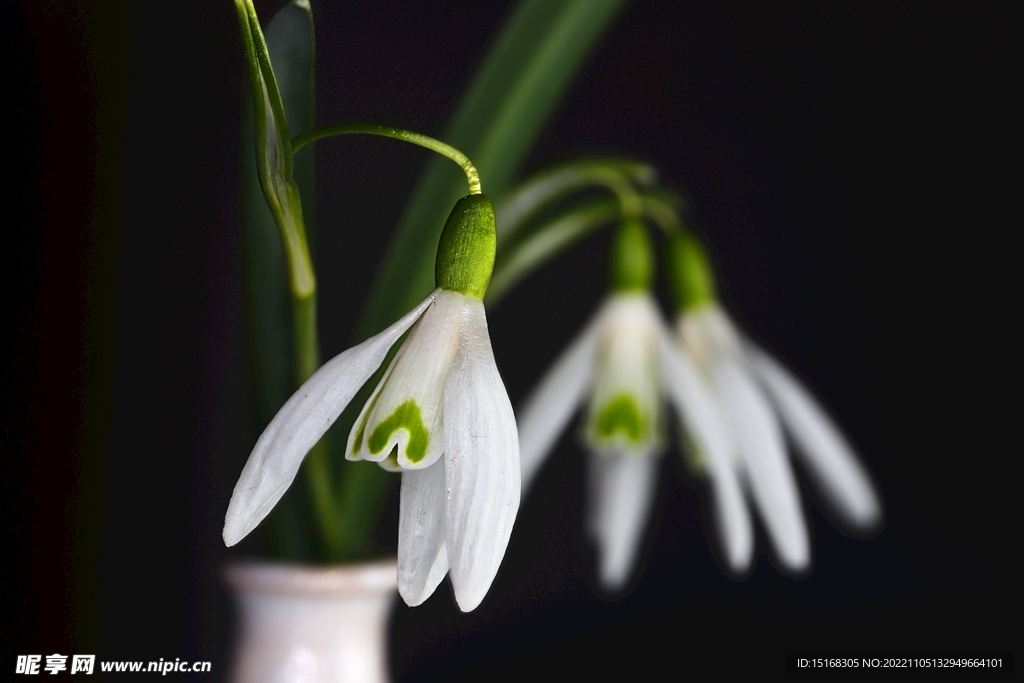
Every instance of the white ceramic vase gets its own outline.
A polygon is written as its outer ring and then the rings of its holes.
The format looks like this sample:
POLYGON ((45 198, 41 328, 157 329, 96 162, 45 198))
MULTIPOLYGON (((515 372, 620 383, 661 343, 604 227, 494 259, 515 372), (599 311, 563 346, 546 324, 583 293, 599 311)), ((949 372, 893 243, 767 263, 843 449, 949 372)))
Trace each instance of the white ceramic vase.
POLYGON ((238 600, 241 622, 231 681, 238 683, 385 683, 388 679, 387 656, 387 620, 396 592, 396 563, 392 561, 335 567, 323 567, 262 563, 237 564, 227 568, 226 577, 238 600))

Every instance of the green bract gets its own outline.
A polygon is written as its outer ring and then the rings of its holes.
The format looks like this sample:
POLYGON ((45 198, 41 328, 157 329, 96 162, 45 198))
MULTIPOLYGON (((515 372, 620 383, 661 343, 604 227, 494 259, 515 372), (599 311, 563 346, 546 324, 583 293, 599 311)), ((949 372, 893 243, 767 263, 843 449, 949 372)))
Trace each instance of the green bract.
POLYGON ((683 232, 670 235, 668 242, 669 280, 677 308, 681 311, 691 310, 714 301, 716 297, 714 277, 707 254, 702 244, 691 233, 683 232))
POLYGON ((653 274, 653 261, 650 242, 646 228, 640 220, 628 219, 622 222, 615 235, 612 250, 612 285, 614 290, 622 292, 645 291, 650 288, 653 274))
POLYGON ((483 194, 465 196, 457 202, 446 222, 439 241, 435 264, 435 282, 440 288, 473 296, 482 299, 490 282, 496 251, 496 237, 495 216, 490 198, 483 194))

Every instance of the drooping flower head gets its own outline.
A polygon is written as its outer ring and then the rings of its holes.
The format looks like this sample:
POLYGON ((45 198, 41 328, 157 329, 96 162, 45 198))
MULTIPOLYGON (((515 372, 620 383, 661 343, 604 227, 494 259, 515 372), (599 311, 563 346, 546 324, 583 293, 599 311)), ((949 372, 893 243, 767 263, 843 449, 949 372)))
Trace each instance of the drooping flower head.
POLYGON ((660 316, 650 291, 654 264, 647 230, 639 220, 627 219, 619 226, 613 243, 611 277, 613 290, 590 323, 555 362, 520 410, 520 436, 524 486, 528 486, 563 428, 580 405, 585 403, 582 438, 589 452, 588 473, 587 530, 598 551, 598 578, 606 591, 619 591, 630 577, 652 508, 663 446, 664 400, 668 397, 697 440, 708 452, 725 453, 725 430, 709 393, 692 363, 674 342, 660 316))
MULTIPOLYGON (((734 443, 726 469, 695 454, 690 463, 718 489, 726 480, 740 481, 768 532, 775 553, 784 569, 795 572, 808 571, 811 561, 811 546, 796 480, 785 445, 782 425, 795 442, 797 455, 824 494, 824 501, 846 527, 860 531, 870 530, 881 521, 881 505, 871 481, 842 432, 804 386, 779 363, 740 332, 718 302, 710 263, 702 244, 686 230, 669 238, 670 273, 678 312, 676 328, 679 342, 690 354, 713 389, 734 443)), ((754 541, 746 505, 727 513, 738 523, 719 525, 729 567, 738 574, 747 570, 753 559, 754 541)))
POLYGON ((661 401, 656 336, 650 323, 649 304, 652 267, 647 231, 638 220, 626 220, 617 230, 612 251, 612 293, 606 314, 611 320, 602 331, 596 349, 594 377, 583 433, 586 443, 598 453, 643 454, 660 450, 661 434, 661 401))
POLYGON ((346 458, 371 460, 390 470, 402 472, 398 561, 398 591, 409 605, 418 605, 430 595, 448 572, 461 610, 473 610, 485 596, 503 558, 518 509, 520 494, 518 438, 513 411, 493 358, 482 299, 493 268, 495 245, 494 213, 488 196, 476 193, 458 201, 441 234, 435 272, 437 288, 418 306, 386 330, 330 360, 308 379, 281 409, 258 440, 234 490, 225 520, 224 539, 228 546, 238 542, 268 514, 292 482, 304 457, 382 363, 390 349, 407 330, 411 330, 359 415, 349 435, 346 458))

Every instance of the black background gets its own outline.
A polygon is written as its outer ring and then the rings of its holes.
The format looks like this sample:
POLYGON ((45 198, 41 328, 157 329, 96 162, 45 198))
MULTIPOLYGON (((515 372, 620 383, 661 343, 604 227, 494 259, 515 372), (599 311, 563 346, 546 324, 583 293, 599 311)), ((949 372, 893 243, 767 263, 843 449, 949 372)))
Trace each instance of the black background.
MULTIPOLYGON (((420 609, 395 605, 392 668, 398 680, 505 679, 556 671, 596 677, 699 669, 782 671, 787 651, 1009 650, 1017 606, 1010 499, 1021 445, 1010 437, 1020 404, 1012 293, 1018 188, 1019 64, 1019 5, 969 2, 661 3, 636 0, 602 43, 529 158, 529 168, 572 152, 623 152, 654 162, 666 184, 687 190, 718 265, 724 301, 744 328, 806 378, 848 431, 875 475, 887 505, 885 530, 871 541, 840 534, 807 498, 815 545, 815 570, 805 581, 781 577, 763 554, 751 578, 738 584, 721 575, 705 537, 701 491, 674 455, 667 456, 642 572, 625 600, 604 601, 593 591, 593 558, 581 540, 583 456, 567 435, 522 508, 505 562, 485 603, 470 616, 457 613, 447 583, 420 609)), ((241 51, 232 3, 39 2, 1 3, 6 154, 2 378, 2 667, 20 653, 94 652, 102 659, 209 658, 217 680, 227 671, 234 613, 218 572, 230 556, 219 539, 224 510, 246 454, 236 200, 241 51)), ((413 3, 318 3, 318 121, 375 120, 438 135, 508 7, 505 3, 413 3)), ((318 250, 323 348, 328 356, 345 349, 375 265, 427 155, 420 150, 374 139, 331 141, 318 148, 318 250)), ((599 302, 604 290, 605 237, 596 236, 550 265, 489 314, 496 355, 514 405, 599 302)))

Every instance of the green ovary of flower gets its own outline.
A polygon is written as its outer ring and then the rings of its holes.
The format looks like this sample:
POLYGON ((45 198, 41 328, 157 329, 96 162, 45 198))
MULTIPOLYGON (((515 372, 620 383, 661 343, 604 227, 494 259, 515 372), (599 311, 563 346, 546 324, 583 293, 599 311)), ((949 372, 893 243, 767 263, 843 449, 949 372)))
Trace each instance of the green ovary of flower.
POLYGON ((385 448, 392 434, 397 430, 405 429, 409 436, 405 451, 407 459, 416 464, 424 458, 429 441, 429 433, 424 425, 420 409, 414 400, 410 399, 398 406, 392 414, 378 424, 369 437, 368 446, 371 453, 378 454, 385 448))
POLYGON ((612 439, 617 433, 622 433, 629 440, 633 442, 639 442, 644 434, 643 421, 639 408, 633 397, 627 394, 621 394, 612 398, 599 413, 596 426, 598 435, 603 438, 612 439))

